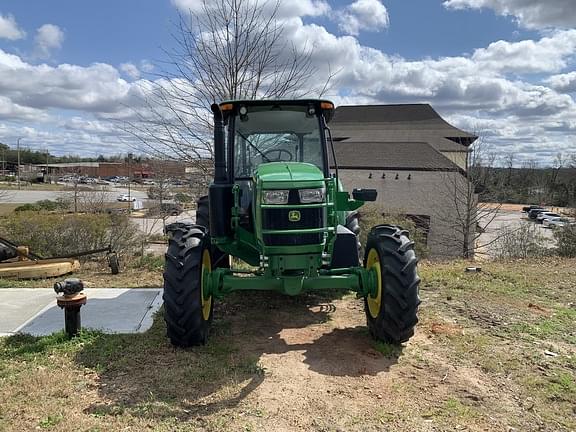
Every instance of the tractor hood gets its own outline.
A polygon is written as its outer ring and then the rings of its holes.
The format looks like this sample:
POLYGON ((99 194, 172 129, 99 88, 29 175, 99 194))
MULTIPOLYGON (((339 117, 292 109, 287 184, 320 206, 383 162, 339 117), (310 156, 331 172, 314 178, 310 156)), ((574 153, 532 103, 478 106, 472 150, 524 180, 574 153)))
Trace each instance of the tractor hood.
POLYGON ((307 188, 322 187, 324 184, 324 176, 321 170, 316 166, 312 164, 299 162, 271 162, 259 165, 254 175, 256 182, 268 189, 291 188, 307 188))

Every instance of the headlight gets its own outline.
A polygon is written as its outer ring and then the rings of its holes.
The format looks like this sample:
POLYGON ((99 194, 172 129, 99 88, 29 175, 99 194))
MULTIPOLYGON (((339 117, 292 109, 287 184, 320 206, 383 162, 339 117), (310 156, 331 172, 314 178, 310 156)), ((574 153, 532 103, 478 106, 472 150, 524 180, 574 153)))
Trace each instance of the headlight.
POLYGON ((325 194, 325 188, 316 188, 314 189, 303 189, 299 190, 300 202, 304 204, 313 203, 320 203, 324 202, 325 194))
POLYGON ((263 193, 263 202, 266 204, 287 204, 288 202, 289 190, 265 190, 263 193))

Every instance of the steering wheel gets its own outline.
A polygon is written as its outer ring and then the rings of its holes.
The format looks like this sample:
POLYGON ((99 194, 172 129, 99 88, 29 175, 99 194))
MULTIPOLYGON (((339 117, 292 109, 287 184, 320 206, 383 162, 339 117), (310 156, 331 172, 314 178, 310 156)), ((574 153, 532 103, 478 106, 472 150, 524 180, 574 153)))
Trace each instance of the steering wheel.
POLYGON ((291 152, 285 149, 272 149, 267 151, 263 152, 263 156, 268 160, 270 161, 274 161, 283 162, 281 161, 289 162, 293 160, 293 156, 291 152), (276 154, 278 156, 275 158, 267 155, 271 155, 272 154, 276 154), (286 154, 288 158, 287 159, 282 157, 281 154, 286 154))

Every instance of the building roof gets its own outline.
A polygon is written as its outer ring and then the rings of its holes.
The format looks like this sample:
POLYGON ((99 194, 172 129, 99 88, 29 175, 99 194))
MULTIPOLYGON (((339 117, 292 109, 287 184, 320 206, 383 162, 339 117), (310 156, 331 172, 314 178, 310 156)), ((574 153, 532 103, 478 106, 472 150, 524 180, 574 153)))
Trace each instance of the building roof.
POLYGON ((474 135, 461 130, 449 124, 428 104, 406 104, 404 105, 393 105, 341 106, 337 108, 331 126, 333 136, 336 141, 349 142, 411 142, 428 143, 438 151, 445 151, 468 152, 467 147, 478 138, 474 135))
POLYGON ((339 168, 344 169, 402 170, 441 171, 461 171, 459 167, 430 145, 424 142, 351 142, 342 141, 333 143, 339 168))

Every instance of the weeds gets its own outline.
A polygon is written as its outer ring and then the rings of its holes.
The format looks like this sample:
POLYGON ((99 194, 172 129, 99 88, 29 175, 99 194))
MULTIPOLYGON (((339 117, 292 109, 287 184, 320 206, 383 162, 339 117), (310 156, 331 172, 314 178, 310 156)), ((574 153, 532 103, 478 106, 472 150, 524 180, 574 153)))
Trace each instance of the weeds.
POLYGON ((402 347, 394 344, 386 343, 380 341, 376 341, 374 345, 375 350, 381 353, 386 358, 396 358, 400 355, 402 351, 402 347))
POLYGON ((142 256, 137 260, 137 267, 146 269, 151 272, 162 272, 164 267, 164 257, 151 254, 146 255, 142 256))

